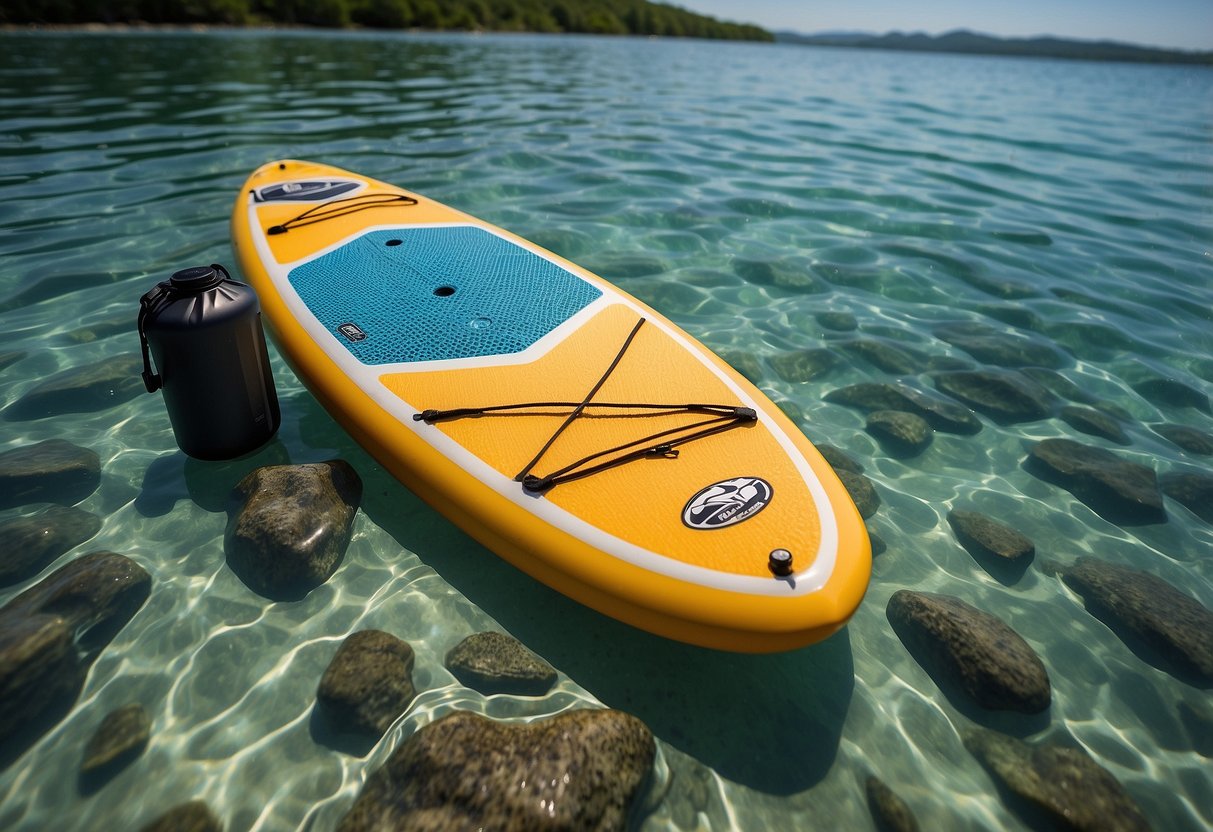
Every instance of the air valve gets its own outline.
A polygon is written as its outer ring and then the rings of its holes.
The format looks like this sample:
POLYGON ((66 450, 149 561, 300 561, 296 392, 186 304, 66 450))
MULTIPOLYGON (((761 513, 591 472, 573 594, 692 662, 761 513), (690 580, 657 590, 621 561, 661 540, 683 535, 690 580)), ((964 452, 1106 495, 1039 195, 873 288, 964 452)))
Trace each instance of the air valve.
POLYGON ((784 577, 792 574, 793 568, 793 556, 789 550, 781 548, 777 548, 769 553, 768 567, 773 574, 778 577, 784 577))

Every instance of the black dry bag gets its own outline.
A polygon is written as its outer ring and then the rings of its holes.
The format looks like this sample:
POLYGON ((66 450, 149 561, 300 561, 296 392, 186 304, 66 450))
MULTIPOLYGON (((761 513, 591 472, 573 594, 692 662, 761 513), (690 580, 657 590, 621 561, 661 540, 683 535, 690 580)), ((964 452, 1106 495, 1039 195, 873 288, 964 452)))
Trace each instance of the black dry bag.
POLYGON ((272 378, 256 294, 250 286, 233 280, 220 264, 179 270, 142 297, 138 321, 144 364, 143 379, 149 393, 161 388, 177 444, 190 457, 207 460, 231 459, 255 450, 272 438, 280 423, 280 410, 272 378), (152 358, 160 373, 152 373, 152 358))

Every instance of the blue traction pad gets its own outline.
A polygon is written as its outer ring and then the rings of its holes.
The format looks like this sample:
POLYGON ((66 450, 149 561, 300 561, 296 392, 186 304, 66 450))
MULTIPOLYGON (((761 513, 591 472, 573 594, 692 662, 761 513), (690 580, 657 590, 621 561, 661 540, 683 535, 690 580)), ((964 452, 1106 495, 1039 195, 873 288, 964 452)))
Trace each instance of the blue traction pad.
POLYGON ((475 225, 392 229, 369 232, 290 271, 289 282, 319 321, 363 364, 372 365, 505 355, 525 350, 602 295, 602 291, 557 264, 475 225))

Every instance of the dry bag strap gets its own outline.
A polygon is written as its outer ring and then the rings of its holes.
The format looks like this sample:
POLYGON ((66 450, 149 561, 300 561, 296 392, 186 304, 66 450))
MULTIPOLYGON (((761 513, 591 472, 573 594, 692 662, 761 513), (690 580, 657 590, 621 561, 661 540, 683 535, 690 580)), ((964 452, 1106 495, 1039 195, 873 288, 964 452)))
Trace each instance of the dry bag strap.
POLYGON ((161 375, 152 372, 149 344, 146 333, 146 320, 150 314, 158 309, 167 298, 169 294, 169 285, 167 281, 155 285, 153 289, 141 297, 137 325, 141 346, 144 368, 141 375, 148 393, 154 393, 162 386, 161 375))

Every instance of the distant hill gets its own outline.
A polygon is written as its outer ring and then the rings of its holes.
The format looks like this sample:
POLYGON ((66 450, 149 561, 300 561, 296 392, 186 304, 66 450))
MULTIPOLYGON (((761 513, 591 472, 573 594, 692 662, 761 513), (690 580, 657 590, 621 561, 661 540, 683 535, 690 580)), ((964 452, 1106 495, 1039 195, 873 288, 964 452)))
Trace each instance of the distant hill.
POLYGON ((776 32, 776 41, 781 42, 844 47, 909 51, 1115 61, 1197 64, 1213 65, 1213 52, 1196 52, 1153 48, 1111 41, 1092 41, 1072 40, 1050 37, 1004 39, 963 30, 957 30, 936 36, 919 33, 892 32, 882 35, 859 33, 823 33, 807 35, 789 32, 776 32))
POLYGON ((0 4, 0 24, 29 24, 40 25, 103 23, 264 25, 279 24, 340 28, 357 27, 387 29, 469 30, 588 33, 772 41, 772 34, 756 26, 727 23, 668 5, 637 0, 422 0, 54 0, 3 0, 0 4))

